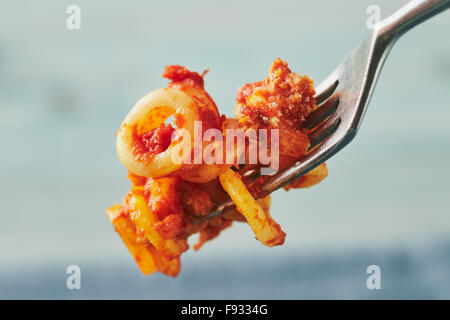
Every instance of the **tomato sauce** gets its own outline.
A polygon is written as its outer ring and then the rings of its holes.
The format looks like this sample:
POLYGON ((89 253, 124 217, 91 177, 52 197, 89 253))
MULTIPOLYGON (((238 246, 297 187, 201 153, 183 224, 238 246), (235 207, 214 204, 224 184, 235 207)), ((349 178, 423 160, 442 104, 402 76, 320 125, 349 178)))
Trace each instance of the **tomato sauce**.
POLYGON ((161 124, 160 126, 142 134, 137 134, 137 126, 134 126, 133 131, 133 144, 134 142, 133 150, 134 154, 140 158, 144 159, 148 159, 155 155, 163 152, 170 146, 172 134, 175 130, 171 124, 161 124))
POLYGON ((293 73, 288 67, 287 63, 278 58, 273 63, 270 68, 268 77, 265 80, 243 85, 239 91, 236 98, 237 101, 236 112, 238 118, 243 119, 243 125, 249 127, 291 128, 296 130, 300 129, 307 115, 313 110, 315 105, 314 94, 313 81, 306 76, 302 76, 298 73, 293 73))
POLYGON ((185 82, 185 85, 190 86, 199 86, 203 88, 204 82, 203 77, 208 71, 203 72, 205 73, 199 74, 200 73, 190 71, 189 69, 183 66, 179 65, 171 65, 166 67, 162 75, 163 77, 168 79, 174 82, 185 82))

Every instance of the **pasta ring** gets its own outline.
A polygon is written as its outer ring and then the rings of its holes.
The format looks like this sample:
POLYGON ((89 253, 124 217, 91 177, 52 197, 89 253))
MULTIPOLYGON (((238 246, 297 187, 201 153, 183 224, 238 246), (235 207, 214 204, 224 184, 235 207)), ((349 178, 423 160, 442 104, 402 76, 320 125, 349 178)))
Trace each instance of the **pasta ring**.
POLYGON ((180 127, 188 132, 192 140, 194 136, 194 121, 198 120, 199 116, 195 101, 188 95, 180 90, 169 88, 165 88, 152 91, 138 101, 125 118, 117 134, 116 148, 120 160, 129 171, 137 175, 147 177, 160 177, 170 174, 179 169, 184 165, 181 161, 174 161, 172 155, 175 145, 182 142, 182 139, 172 139, 168 148, 161 153, 153 154, 149 157, 141 157, 137 155, 134 149, 134 129, 138 134, 142 134, 163 124, 166 119, 173 114, 181 120, 177 130, 177 134, 181 132, 180 127))

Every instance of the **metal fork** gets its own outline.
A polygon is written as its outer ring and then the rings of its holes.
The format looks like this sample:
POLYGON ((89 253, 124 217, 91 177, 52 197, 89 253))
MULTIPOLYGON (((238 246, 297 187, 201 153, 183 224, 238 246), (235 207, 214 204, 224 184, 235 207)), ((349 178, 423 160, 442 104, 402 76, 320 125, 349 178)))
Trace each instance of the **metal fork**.
MULTIPOLYGON (((345 57, 343 61, 333 73, 317 87, 315 98, 320 107, 310 114, 304 123, 304 127, 312 130, 309 136, 311 143, 310 151, 292 166, 273 175, 262 185, 261 189, 264 195, 269 194, 304 175, 334 155, 347 145, 355 136, 360 126, 378 77, 388 53, 398 38, 417 25, 450 7, 450 0, 412 0, 393 14, 377 24, 360 44, 345 57)), ((219 205, 207 216, 199 221, 203 221, 219 215, 223 212, 234 207, 233 202, 229 200, 219 205)))

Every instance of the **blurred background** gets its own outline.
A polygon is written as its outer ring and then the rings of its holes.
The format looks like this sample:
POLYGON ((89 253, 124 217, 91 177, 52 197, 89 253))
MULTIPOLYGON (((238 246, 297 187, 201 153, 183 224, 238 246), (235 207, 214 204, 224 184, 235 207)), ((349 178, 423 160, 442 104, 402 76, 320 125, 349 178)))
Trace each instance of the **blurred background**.
POLYGON ((272 61, 278 57, 287 60, 292 70, 308 75, 318 84, 339 64, 345 55, 361 41, 367 32, 367 6, 378 5, 383 19, 407 1, 396 0, 299 1, 295 0, 161 1, 138 1, 115 3, 108 1, 1 1, 0 14, 0 211, 0 298, 62 299, 93 298, 153 299, 326 298, 337 299, 450 298, 450 124, 450 43, 446 37, 450 30, 450 12, 445 12, 407 34, 395 46, 383 70, 360 133, 348 147, 328 161, 329 178, 311 189, 275 193, 272 214, 287 234, 285 246, 268 249, 256 241, 247 225, 237 224, 197 252, 191 250, 182 257, 182 273, 175 279, 161 275, 143 276, 105 215, 105 208, 120 201, 129 188, 126 171, 116 156, 114 135, 124 117, 136 101, 150 90, 166 86, 166 81, 160 77, 165 65, 181 64, 198 71, 211 68, 205 80, 207 89, 223 113, 232 117, 237 87, 264 78, 272 61), (80 265, 82 290, 67 290, 67 265, 80 265), (381 290, 368 290, 366 267, 377 264, 381 269, 381 290), (67 7, 74 4, 81 8, 81 30, 67 30, 67 7))

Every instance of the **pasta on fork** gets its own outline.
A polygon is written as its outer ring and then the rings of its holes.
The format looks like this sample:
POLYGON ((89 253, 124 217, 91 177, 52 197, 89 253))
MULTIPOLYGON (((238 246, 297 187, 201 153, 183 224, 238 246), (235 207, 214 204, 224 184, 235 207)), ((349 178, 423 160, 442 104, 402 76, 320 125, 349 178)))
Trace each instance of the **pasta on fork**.
MULTIPOLYGON (((263 172, 285 169, 306 154, 309 147, 308 132, 302 125, 307 115, 316 108, 313 84, 308 77, 290 71, 286 63, 277 58, 273 63, 265 80, 245 85, 238 92, 234 118, 227 118, 220 114, 216 104, 204 88, 204 77, 206 73, 200 74, 178 65, 167 66, 162 76, 170 80, 169 87, 152 91, 139 100, 124 119, 117 134, 116 147, 120 161, 128 170, 132 187, 121 204, 114 205, 107 209, 107 216, 144 274, 159 272, 175 277, 180 272, 180 255, 189 248, 188 239, 192 234, 198 234, 198 240, 194 247, 196 251, 206 242, 215 238, 234 222, 247 222, 258 240, 264 245, 271 247, 284 244, 286 235, 270 214, 270 196, 264 195, 260 188, 269 176, 263 172), (217 205, 230 197, 236 205, 236 209, 228 210, 208 220, 204 219, 217 205), (262 173, 254 179, 249 173, 256 170, 262 173), (172 117, 172 123, 165 123, 172 117)), ((318 183, 328 175, 326 165, 322 164, 311 172, 288 185, 284 189, 308 187, 318 183)))

